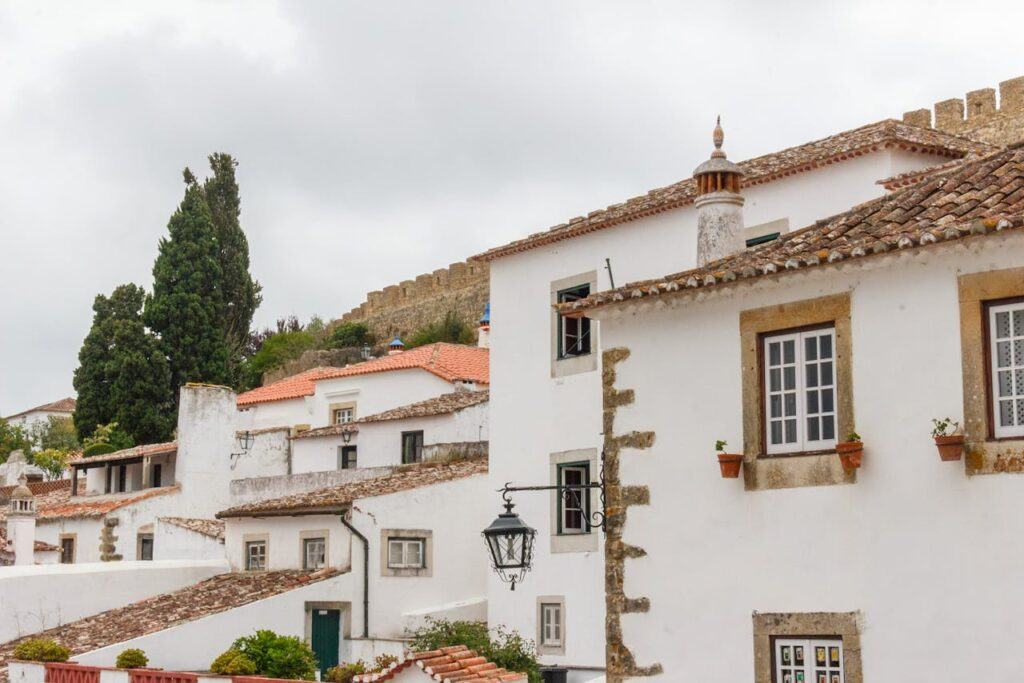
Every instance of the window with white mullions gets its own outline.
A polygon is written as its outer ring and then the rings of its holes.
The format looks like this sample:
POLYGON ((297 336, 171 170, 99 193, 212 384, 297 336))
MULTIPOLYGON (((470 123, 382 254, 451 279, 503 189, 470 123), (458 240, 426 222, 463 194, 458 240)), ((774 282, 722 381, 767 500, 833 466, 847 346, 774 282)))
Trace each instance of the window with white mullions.
POLYGON ((774 683, 844 683, 843 649, 841 640, 819 638, 803 639, 779 638, 775 640, 774 657, 774 683))
POLYGON ((994 434, 997 438, 1024 436, 1024 302, 989 307, 989 320, 991 348, 993 414, 995 419, 994 434))
MULTIPOLYGON (((589 519, 589 490, 581 488, 566 488, 561 491, 559 502, 559 533, 566 534, 584 534, 590 532, 589 519)), ((558 465, 559 485, 567 487, 584 486, 590 484, 589 464, 585 463, 558 465)))
POLYGON ((307 570, 317 570, 326 567, 326 539, 321 537, 303 539, 303 550, 304 557, 303 564, 303 568, 307 570))
MULTIPOLYGON (((591 352, 591 343, 590 332, 591 322, 588 318, 559 316, 559 339, 558 358, 566 358, 586 355, 591 352)), ((585 284, 573 288, 562 290, 557 293, 557 303, 573 302, 587 297, 590 293, 590 284, 585 284)))
POLYGON ((390 538, 388 542, 388 567, 395 569, 425 568, 424 555, 424 539, 402 538, 390 538))
POLYGON ((540 605, 541 629, 541 646, 546 647, 562 647, 562 605, 559 603, 543 603, 540 605))
POLYGON ((809 331, 773 335, 764 337, 765 403, 765 415, 767 454, 776 454, 829 449, 836 445, 836 402, 835 335, 834 326, 809 331))

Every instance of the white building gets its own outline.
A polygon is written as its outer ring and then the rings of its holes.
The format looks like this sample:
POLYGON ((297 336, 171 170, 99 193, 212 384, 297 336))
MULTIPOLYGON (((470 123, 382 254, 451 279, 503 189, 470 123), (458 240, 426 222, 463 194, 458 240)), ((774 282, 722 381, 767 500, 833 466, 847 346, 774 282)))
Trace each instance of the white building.
POLYGON ((19 426, 29 432, 36 424, 45 424, 49 418, 71 419, 76 406, 76 398, 68 397, 56 401, 38 406, 3 418, 8 424, 19 426))
MULTIPOLYGON (((695 267, 697 258, 697 184, 691 178, 572 220, 550 230, 492 250, 476 258, 490 262, 492 381, 490 487, 597 481, 608 417, 602 410, 602 351, 608 347, 598 323, 559 316, 552 305, 584 298, 617 283, 637 281, 695 267)), ((544 662, 569 667, 571 683, 598 678, 609 661, 616 670, 643 673, 645 664, 690 651, 684 640, 658 639, 658 657, 646 650, 636 661, 622 645, 621 632, 647 604, 631 597, 651 594, 621 587, 621 576, 604 571, 606 555, 634 552, 628 548, 606 548, 603 534, 586 523, 587 514, 600 510, 599 494, 560 500, 556 493, 516 493, 516 511, 538 530, 533 570, 513 593, 494 577, 489 589, 489 620, 536 637, 544 662)), ((986 145, 888 120, 738 164, 744 172, 745 222, 743 237, 752 244, 773 238, 886 193, 877 181, 991 149, 986 145)), ((705 401, 719 390, 716 384, 702 385, 674 372, 648 376, 647 381, 675 380, 650 398, 668 411, 678 404, 705 401)), ((676 572, 661 565, 657 583, 679 600, 692 594, 674 579, 676 572)), ((663 357, 674 358, 675 339, 661 338, 663 357)), ((735 572, 718 570, 715 577, 726 582, 735 572)), ((626 437, 642 446, 643 434, 626 437)), ((646 512, 639 508, 630 510, 631 519, 646 512)), ((666 520, 678 520, 678 514, 661 513, 666 520)), ((496 514, 500 502, 495 494, 491 504, 496 514)), ((737 680, 716 674, 710 680, 737 680)), ((703 556, 696 538, 692 548, 703 556)), ((678 505, 680 495, 669 494, 678 505)))

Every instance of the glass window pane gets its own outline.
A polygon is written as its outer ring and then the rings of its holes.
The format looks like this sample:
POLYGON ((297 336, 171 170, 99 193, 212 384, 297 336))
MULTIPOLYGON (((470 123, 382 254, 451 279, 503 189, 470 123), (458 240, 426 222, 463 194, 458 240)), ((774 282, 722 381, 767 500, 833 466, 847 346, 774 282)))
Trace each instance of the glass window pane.
POLYGON ((795 340, 788 340, 783 342, 783 357, 784 363, 795 363, 795 340))
POLYGON ((789 390, 795 389, 795 367, 791 366, 783 368, 783 375, 784 389, 789 390))
POLYGON ((1024 395, 1024 369, 1019 369, 1014 371, 1014 377, 1015 395, 1024 395))
POLYGON ((1024 339, 1018 339, 1013 342, 1014 353, 1013 354, 1013 359, 1014 365, 1024 365, 1024 339))
POLYGON ((770 441, 774 446, 782 443, 782 421, 774 421, 771 423, 770 436, 770 441))
POLYGON ((420 543, 416 542, 409 542, 407 548, 408 554, 406 561, 408 564, 417 566, 421 564, 421 553, 422 547, 420 543))
POLYGON ((770 407, 769 416, 773 418, 781 417, 781 411, 782 403, 780 394, 770 396, 770 407))
POLYGON ((823 362, 820 366, 820 374, 821 372, 820 381, 822 386, 828 386, 833 384, 833 362, 823 362))
POLYGON ((997 343, 997 367, 1010 367, 1010 342, 1006 341, 997 343))
POLYGON ((1012 378, 1011 371, 1006 370, 998 372, 999 396, 1004 397, 1011 396, 1013 395, 1012 386, 1012 378))
POLYGON ((818 386, 818 366, 815 364, 808 364, 806 367, 806 387, 814 387, 818 386))
POLYGON ((807 439, 811 441, 816 441, 820 439, 819 432, 819 419, 816 417, 809 417, 807 420, 807 439))
POLYGON ((1008 311, 1003 311, 995 313, 996 329, 996 338, 998 339, 1005 338, 1010 336, 1010 316, 1008 311))
POLYGON ((1016 402, 1017 410, 1017 414, 1016 425, 1024 425, 1024 400, 1019 399, 1016 402))
POLYGON ((792 416, 796 415, 796 393, 786 393, 784 396, 785 416, 792 416))
POLYGON ((777 342, 771 342, 769 345, 769 366, 776 366, 780 364, 780 344, 777 342))
POLYGON ((795 419, 787 419, 785 422, 785 443, 796 443, 796 431, 797 423, 795 419))
POLYGON ((831 440, 835 439, 835 425, 833 416, 829 415, 821 418, 822 428, 822 440, 831 440))
POLYGON ((999 402, 1000 414, 999 422, 1000 426, 1014 426, 1013 417, 1013 401, 1011 400, 999 402))
POLYGON ((816 390, 811 390, 806 392, 806 397, 807 405, 806 412, 809 414, 815 414, 819 413, 819 392, 816 390))
POLYGON ((389 544, 389 557, 388 562, 395 565, 403 563, 402 543, 398 541, 391 541, 389 544))
POLYGON ((1024 309, 1013 310, 1012 316, 1013 320, 1013 334, 1016 336, 1024 336, 1024 309))
POLYGON ((779 391, 781 388, 780 384, 781 378, 781 374, 780 369, 776 368, 770 370, 769 375, 769 390, 774 392, 775 391, 779 391))
POLYGON ((825 389, 820 392, 821 394, 822 412, 834 412, 834 389, 825 389))
POLYGON ((812 337, 807 337, 805 341, 804 349, 805 353, 805 361, 817 360, 817 344, 816 339, 812 337))
POLYGON ((830 359, 833 357, 832 346, 832 337, 830 334, 826 334, 819 337, 820 343, 820 355, 822 359, 830 359))

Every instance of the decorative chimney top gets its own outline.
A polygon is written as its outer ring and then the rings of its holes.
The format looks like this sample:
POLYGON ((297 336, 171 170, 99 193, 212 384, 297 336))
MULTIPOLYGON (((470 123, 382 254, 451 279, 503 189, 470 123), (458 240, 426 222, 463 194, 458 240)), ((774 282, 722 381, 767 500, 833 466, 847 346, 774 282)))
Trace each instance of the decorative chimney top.
POLYGON ((34 516, 36 511, 34 496, 27 484, 27 478, 24 473, 19 478, 19 484, 12 492, 9 505, 8 515, 23 516, 34 516))
POLYGON ((397 336, 388 344, 388 355, 392 355, 401 353, 405 350, 405 345, 403 341, 397 336))
POLYGON ((698 195, 721 191, 740 193, 740 179, 744 172, 740 167, 727 159, 722 147, 724 140, 724 133, 718 116, 713 134, 713 141, 715 148, 709 159, 696 168, 693 175, 697 182, 698 195))

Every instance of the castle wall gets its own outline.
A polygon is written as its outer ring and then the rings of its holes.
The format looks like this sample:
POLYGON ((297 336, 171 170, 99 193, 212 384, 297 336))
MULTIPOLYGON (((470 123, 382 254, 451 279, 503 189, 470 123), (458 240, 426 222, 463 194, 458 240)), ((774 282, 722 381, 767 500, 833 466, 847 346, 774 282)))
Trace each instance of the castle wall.
POLYGON ((1000 82, 998 104, 995 89, 988 88, 967 92, 965 99, 952 98, 934 104, 934 124, 932 113, 929 109, 920 109, 904 113, 903 121, 910 124, 951 133, 988 143, 1003 146, 1024 140, 1024 76, 1000 82))

